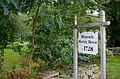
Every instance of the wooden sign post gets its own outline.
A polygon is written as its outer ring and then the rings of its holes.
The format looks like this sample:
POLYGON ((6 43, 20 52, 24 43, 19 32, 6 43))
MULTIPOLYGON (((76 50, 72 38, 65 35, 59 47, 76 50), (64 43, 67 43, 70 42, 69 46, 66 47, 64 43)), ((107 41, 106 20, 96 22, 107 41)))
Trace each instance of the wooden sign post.
MULTIPOLYGON (((101 79, 106 79, 106 33, 105 28, 102 24, 100 27, 100 32, 101 46, 101 79)), ((105 13, 106 12, 102 11, 100 13, 100 22, 103 23, 105 22, 105 13)))
POLYGON ((84 25, 77 25, 77 16, 74 17, 75 19, 73 31, 74 41, 74 49, 73 47, 74 52, 73 50, 74 56, 74 62, 73 75, 73 79, 77 79, 77 75, 78 63, 78 52, 77 54, 78 49, 78 45, 77 42, 78 44, 77 31, 77 27, 81 27, 80 28, 84 27, 85 28, 90 27, 94 27, 98 26, 96 27, 100 26, 100 33, 101 47, 100 46, 101 52, 101 79, 106 79, 106 33, 104 25, 110 25, 110 21, 105 21, 105 12, 102 10, 100 13, 100 23, 92 23, 84 25))
POLYGON ((73 78, 76 79, 77 79, 77 75, 78 63, 78 55, 77 50, 78 52, 77 47, 78 49, 77 44, 77 16, 75 14, 74 18, 75 20, 74 25, 75 25, 73 29, 73 34, 74 44, 73 48, 74 46, 73 50, 74 54, 73 53, 74 57, 74 63, 73 74, 73 78))

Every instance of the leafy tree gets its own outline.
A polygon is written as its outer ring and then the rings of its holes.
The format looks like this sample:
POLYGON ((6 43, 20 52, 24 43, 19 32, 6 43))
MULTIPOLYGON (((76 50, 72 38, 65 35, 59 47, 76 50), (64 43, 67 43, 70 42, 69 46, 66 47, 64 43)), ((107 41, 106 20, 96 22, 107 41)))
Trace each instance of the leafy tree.
MULTIPOLYGON (((77 1, 67 0, 69 1, 64 0, 52 1, 46 1, 48 0, 41 2, 39 7, 39 11, 37 10, 36 10, 38 7, 38 2, 34 3, 34 5, 31 9, 29 13, 29 16, 32 17, 35 17, 35 21, 36 19, 35 25, 36 25, 34 29, 35 34, 34 41, 35 41, 34 46, 35 50, 34 50, 32 58, 36 61, 40 61, 38 60, 41 59, 47 62, 49 62, 49 64, 55 64, 54 63, 59 62, 63 62, 67 64, 68 63, 72 63, 72 53, 73 39, 72 32, 73 27, 72 27, 74 19, 73 16, 76 14, 78 17, 78 22, 81 24, 88 23, 92 21, 90 16, 87 15, 86 10, 87 10, 91 7, 89 6, 94 6, 95 2, 94 2, 90 0, 88 1, 91 2, 91 5, 89 5, 86 3, 88 2, 83 0, 83 2, 79 1, 75 2, 77 1), (39 12, 38 13, 36 18, 35 15, 37 11, 39 12), (66 62, 67 61, 69 62, 66 62)), ((34 18, 33 19, 32 23, 34 20, 34 18)))
POLYGON ((31 34, 31 30, 30 26, 25 22, 29 19, 27 15, 20 12, 17 13, 19 14, 11 16, 12 21, 11 22, 11 26, 15 27, 14 28, 14 31, 13 38, 15 41, 18 40, 27 40, 27 39, 31 34))
POLYGON ((111 25, 106 29, 108 29, 107 33, 108 31, 108 46, 111 46, 109 47, 113 46, 112 47, 115 46, 119 47, 120 46, 119 42, 120 44, 120 39, 119 35, 120 33, 120 29, 119 31, 120 27, 119 28, 120 24, 120 21, 119 23, 120 17, 120 8, 119 10, 120 1, 116 0, 110 0, 110 2, 105 4, 104 3, 104 8, 106 12, 107 18, 109 21, 110 19, 111 25))
POLYGON ((1 69, 2 67, 2 63, 4 59, 3 56, 4 58, 4 48, 9 41, 11 41, 11 39, 13 31, 13 27, 9 26, 12 24, 9 23, 10 19, 9 16, 10 18, 9 14, 10 14, 9 10, 10 11, 16 12, 14 11, 17 10, 18 6, 16 5, 17 3, 13 1, 5 0, 0 0, 0 50, 1 48, 0 55, 0 63, 1 61, 0 66, 0 70, 3 70, 1 69), (10 6, 11 4, 11 8, 10 6))
POLYGON ((15 32, 13 31, 15 31, 15 27, 14 27, 13 23, 15 20, 14 21, 12 17, 16 15, 17 15, 18 11, 22 10, 23 12, 25 8, 31 5, 32 5, 33 0, 0 0, 0 63, 1 61, 0 65, 0 69, 1 71, 2 64, 1 63, 3 62, 4 58, 4 49, 9 42, 13 41, 13 36, 15 32))
MULTIPOLYGON (((74 19, 73 16, 76 15, 78 16, 78 23, 82 24, 91 22, 91 16, 88 16, 86 10, 91 10, 91 13, 94 9, 95 10, 102 6, 100 5, 106 2, 106 0, 63 0, 15 0, 0 0, 0 23, 1 29, 0 33, 1 35, 0 44, 3 49, 5 44, 12 41, 14 33, 13 31, 15 30, 18 25, 22 23, 21 27, 22 26, 24 26, 24 23, 17 21, 24 21, 19 18, 23 15, 19 16, 18 10, 28 15, 28 17, 29 17, 27 21, 29 25, 30 25, 32 29, 32 33, 31 38, 32 38, 31 42, 31 49, 30 62, 32 57, 34 61, 39 61, 40 58, 46 62, 49 62, 48 65, 54 65, 54 63, 58 62, 59 63, 65 63, 67 64, 72 63, 72 56, 73 39, 72 35, 73 23, 74 19), (12 23, 15 21, 17 23, 12 23)), ((21 35, 23 34, 18 33, 21 35)), ((5 53, 1 54, 4 55, 4 54, 5 53)))

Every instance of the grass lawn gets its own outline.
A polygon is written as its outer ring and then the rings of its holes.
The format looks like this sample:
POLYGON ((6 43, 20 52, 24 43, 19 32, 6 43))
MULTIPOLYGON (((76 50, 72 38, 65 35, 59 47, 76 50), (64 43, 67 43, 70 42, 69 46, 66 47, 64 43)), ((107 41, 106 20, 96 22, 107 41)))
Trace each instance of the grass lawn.
MULTIPOLYGON (((19 55, 19 53, 12 50, 12 48, 10 44, 7 48, 5 48, 5 54, 4 54, 4 69, 6 72, 11 71, 14 65, 14 64, 16 69, 18 69, 21 68, 21 65, 23 60, 22 59, 23 59, 23 56, 19 55)), ((26 45, 28 44, 28 42, 24 42, 23 44, 21 44, 22 45, 24 46, 22 51, 23 51, 24 54, 26 50, 28 50, 26 45)), ((20 45, 20 44, 19 44, 20 45)))
POLYGON ((20 68, 20 64, 22 63, 22 57, 17 53, 16 53, 11 49, 7 48, 6 50, 5 48, 4 61, 4 68, 5 66, 4 70, 7 71, 11 71, 14 64, 15 66, 16 64, 16 68, 20 68))
POLYGON ((107 66, 106 64, 107 68, 107 79, 120 79, 120 56, 112 56, 114 57, 109 56, 108 58, 107 56, 107 66))
MULTIPOLYGON (((22 59, 25 58, 20 55, 18 54, 20 53, 16 53, 10 48, 12 47, 9 47, 5 49, 4 60, 5 58, 4 63, 4 70, 7 72, 12 70, 13 65, 16 65, 16 69, 17 69, 21 68, 22 59)), ((120 56, 115 56, 111 57, 113 56, 108 56, 107 59, 107 66, 106 64, 107 68, 107 79, 120 79, 120 56)), ((23 51, 23 53, 27 52, 25 51, 28 50, 26 46, 28 44, 26 41, 23 45, 24 47, 22 51, 23 51)))

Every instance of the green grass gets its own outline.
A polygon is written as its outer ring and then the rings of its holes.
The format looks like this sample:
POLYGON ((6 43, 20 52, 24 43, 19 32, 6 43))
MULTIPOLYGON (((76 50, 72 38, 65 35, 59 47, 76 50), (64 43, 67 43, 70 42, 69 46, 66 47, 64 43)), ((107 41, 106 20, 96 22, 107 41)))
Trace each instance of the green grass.
MULTIPOLYGON (((4 64, 3 68, 4 66, 4 71, 8 72, 12 70, 13 65, 16 65, 16 69, 22 68, 21 67, 21 65, 24 57, 20 55, 19 54, 19 53, 12 50, 12 46, 10 45, 9 44, 5 50, 4 59, 4 64)), ((27 53, 26 52, 26 50, 28 50, 27 46, 25 46, 29 43, 27 42, 22 43, 24 44, 20 44, 24 46, 22 49, 23 54, 27 53)))
POLYGON ((120 56, 116 56, 110 57, 111 56, 107 57, 107 79, 120 79, 120 56))
POLYGON ((16 68, 20 68, 21 66, 20 65, 22 62, 22 57, 17 53, 16 53, 11 49, 7 48, 6 50, 5 48, 4 61, 4 70, 7 71, 11 71, 14 64, 15 66, 16 64, 16 68))
MULTIPOLYGON (((21 64, 24 57, 13 51, 11 46, 10 45, 5 49, 4 60, 5 58, 4 63, 4 70, 7 72, 11 71, 14 64, 15 66, 16 64, 16 69, 17 69, 21 68, 21 64)), ((108 56, 107 59, 107 79, 120 79, 120 56, 113 56, 115 57, 108 56)), ((21 50, 25 53, 23 54, 28 53, 28 49, 26 45, 29 43, 27 42, 26 42, 22 45, 25 47, 21 50)))

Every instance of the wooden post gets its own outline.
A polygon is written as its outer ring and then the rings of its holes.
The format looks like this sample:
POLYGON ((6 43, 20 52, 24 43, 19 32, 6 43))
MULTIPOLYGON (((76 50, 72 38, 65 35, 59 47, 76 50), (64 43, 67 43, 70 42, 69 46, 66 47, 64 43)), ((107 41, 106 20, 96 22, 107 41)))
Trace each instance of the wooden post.
MULTIPOLYGON (((106 79, 106 34, 105 27, 104 26, 100 26, 100 30, 101 44, 101 79, 106 79)), ((105 22, 105 12, 102 10, 100 13, 100 22, 103 23, 105 22)))
POLYGON ((78 65, 77 67, 78 63, 77 65, 78 61, 78 60, 77 56, 78 58, 77 53, 77 26, 81 28, 84 27, 82 28, 87 28, 87 27, 91 28, 92 27, 96 27, 100 26, 100 32, 101 46, 101 79, 106 79, 106 33, 104 25, 110 25, 110 21, 106 21, 105 18, 105 12, 102 10, 100 13, 100 23, 91 23, 83 25, 77 25, 77 16, 75 16, 75 23, 73 31, 74 39, 74 49, 73 47, 74 53, 74 67, 73 74, 74 72, 73 77, 73 79, 77 79, 77 69, 78 65))
POLYGON ((74 61, 72 62, 74 62, 73 75, 73 79, 77 79, 77 75, 78 63, 78 59, 77 46, 77 16, 75 15, 74 17, 75 21, 74 19, 75 23, 74 21, 73 33, 73 37, 74 41, 73 39, 74 43, 73 53, 74 55, 74 61))

